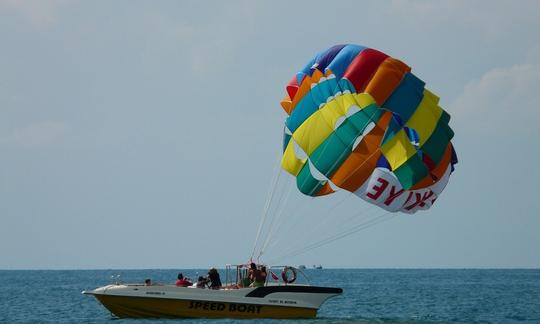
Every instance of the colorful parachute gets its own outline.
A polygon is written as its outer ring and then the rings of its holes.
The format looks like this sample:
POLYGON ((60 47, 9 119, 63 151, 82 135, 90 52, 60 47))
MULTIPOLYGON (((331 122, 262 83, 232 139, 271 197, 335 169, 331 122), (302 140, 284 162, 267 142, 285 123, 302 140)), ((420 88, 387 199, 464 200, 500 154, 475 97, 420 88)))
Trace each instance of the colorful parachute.
POLYGON ((284 133, 284 150, 281 164, 285 170, 296 177, 297 186, 302 193, 312 196, 320 196, 332 193, 339 188, 349 191, 369 202, 393 212, 400 211, 410 213, 429 208, 444 189, 457 161, 457 156, 450 141, 454 134, 449 125, 450 115, 438 106, 439 98, 424 87, 425 83, 410 72, 411 68, 402 62, 374 49, 356 45, 336 45, 316 55, 291 81, 286 87, 287 95, 280 103, 287 114, 284 133))

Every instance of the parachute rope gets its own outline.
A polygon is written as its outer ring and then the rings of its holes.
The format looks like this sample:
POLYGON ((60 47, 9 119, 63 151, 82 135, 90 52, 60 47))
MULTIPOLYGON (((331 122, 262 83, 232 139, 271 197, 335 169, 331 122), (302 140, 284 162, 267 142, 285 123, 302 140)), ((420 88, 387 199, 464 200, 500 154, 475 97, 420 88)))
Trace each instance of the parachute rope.
POLYGON ((302 248, 300 248, 281 256, 270 262, 271 263, 279 262, 284 259, 306 253, 314 249, 331 243, 335 241, 351 235, 368 228, 389 220, 397 216, 397 214, 391 214, 389 211, 370 220, 357 225, 349 229, 311 244, 302 248))
POLYGON ((268 213, 269 208, 278 182, 281 175, 280 164, 279 162, 281 154, 280 151, 277 156, 277 162, 274 171, 274 175, 270 186, 268 192, 267 197, 258 228, 257 233, 252 251, 250 258, 251 260, 255 254, 256 249, 259 238, 268 213))
MULTIPOLYGON (((308 231, 304 228, 301 236, 297 237, 295 241, 291 244, 289 246, 293 247, 304 240, 308 236, 316 232, 320 227, 321 229, 323 225, 327 225, 330 221, 336 222, 336 219, 331 217, 326 217, 326 218, 317 222, 311 222, 313 223, 317 223, 316 227, 308 231)), ((353 215, 347 218, 343 223, 347 224, 347 222, 352 220, 352 219, 360 217, 370 213, 374 210, 372 205, 366 210, 364 210, 358 213, 353 213, 353 215)), ((321 217, 326 216, 345 201, 352 193, 344 197, 333 205, 324 213, 323 212, 321 217)), ((377 151, 372 152, 368 158, 363 162, 356 166, 355 170, 360 168, 375 154, 380 150, 375 150, 377 151)), ((296 229, 298 226, 292 226, 291 229, 296 229)), ((276 245, 277 241, 273 244, 276 245)))
MULTIPOLYGON (((274 236, 275 230, 280 228, 284 218, 283 213, 287 204, 293 188, 294 181, 289 182, 289 187, 285 196, 284 202, 278 210, 276 215, 273 219, 266 239, 261 248, 257 258, 258 260, 262 256, 266 249, 269 243, 274 236), (277 221, 278 226, 274 226, 274 221, 277 221)), ((278 203, 278 208, 280 205, 278 203)))
MULTIPOLYGON (((266 234, 266 238, 259 251, 257 258, 258 259, 265 253, 269 243, 272 238, 274 238, 272 230, 275 218, 280 216, 281 212, 278 212, 278 216, 274 214, 269 216, 270 220, 268 221, 270 224, 270 228, 266 234)), ((265 208, 265 213, 261 222, 257 236, 256 243, 259 238, 269 210, 271 202, 271 197, 270 200, 265 208)), ((339 201, 332 206, 330 208, 327 212, 322 214, 323 217, 345 201, 348 196, 346 196, 340 201, 339 201)), ((369 159, 372 156, 378 152, 378 150, 372 152, 368 158, 356 167, 356 169, 360 169, 369 159)), ((349 153, 347 150, 341 153, 339 158, 332 164, 331 169, 332 169, 336 166, 338 162, 345 154, 349 153)), ((284 205, 280 207, 281 197, 278 201, 278 206, 275 208, 279 208, 282 212, 285 208, 286 204, 288 200, 288 194, 284 205)), ((296 240, 291 246, 293 246, 304 238, 306 234, 314 231, 303 231, 305 235, 296 240)), ((363 212, 355 214, 350 218, 362 216, 363 212)), ((253 258, 257 251, 255 245, 253 251, 251 258, 253 258)), ((298 186, 301 187, 306 184, 307 178, 298 186)), ((319 158, 323 156, 327 146, 325 146, 319 158)), ((372 121, 373 113, 369 115, 369 120, 372 121)), ((278 184, 274 184, 273 190, 274 191, 278 184)), ((323 118, 330 126, 330 123, 323 117, 323 118)), ((321 222, 318 222, 319 224, 327 222, 325 221, 321 222)), ((274 245, 278 242, 274 242, 273 246, 274 245)), ((317 163, 318 159, 314 162, 317 163)))
POLYGON ((277 199, 277 203, 269 208, 269 212, 268 223, 260 238, 261 243, 258 250, 258 253, 255 253, 257 262, 263 253, 268 240, 269 240, 273 230, 276 219, 279 217, 279 211, 284 203, 287 199, 286 190, 279 190, 280 193, 277 199))
MULTIPOLYGON (((281 226, 275 231, 279 236, 279 238, 274 240, 269 243, 268 249, 275 246, 276 244, 280 243, 280 239, 283 237, 289 237, 292 231, 296 230, 299 224, 302 219, 301 215, 307 214, 306 210, 311 204, 306 202, 302 202, 298 204, 293 208, 289 214, 288 212, 288 218, 283 219, 281 226), (281 229, 286 219, 288 220, 288 230, 282 232, 281 229)), ((312 202, 314 199, 314 197, 309 197, 309 202, 312 202)))
MULTIPOLYGON (((316 215, 312 215, 310 224, 316 224, 315 226, 310 228, 306 227, 302 227, 302 231, 297 230, 299 226, 298 221, 302 219, 299 219, 292 227, 295 231, 301 235, 295 234, 296 238, 291 242, 287 242, 288 246, 293 247, 306 240, 311 234, 316 233, 318 229, 325 225, 328 225, 329 222, 333 222, 337 221, 331 217, 326 217, 333 211, 342 204, 349 198, 351 194, 346 194, 340 199, 335 203, 325 210, 317 217, 316 215)), ((279 244, 281 239, 289 236, 284 234, 280 239, 275 241, 274 244, 275 245, 279 244)), ((339 213, 335 215, 340 215, 339 213)))
POLYGON ((293 251, 300 250, 306 247, 318 243, 317 239, 324 236, 327 237, 338 235, 343 231, 349 230, 354 222, 350 222, 355 219, 361 223, 363 223, 367 221, 377 209, 372 209, 371 208, 354 213, 345 219, 340 216, 345 214, 336 213, 333 217, 327 217, 321 221, 314 219, 311 223, 316 223, 317 225, 313 227, 304 227, 301 232, 303 235, 298 236, 295 241, 287 246, 282 253, 282 255, 291 253, 293 251), (340 224, 345 225, 334 228, 331 224, 340 224), (327 222, 328 218, 332 220, 332 222, 327 222), (319 232, 321 228, 326 232, 319 232), (333 229, 330 232, 329 229, 333 229))

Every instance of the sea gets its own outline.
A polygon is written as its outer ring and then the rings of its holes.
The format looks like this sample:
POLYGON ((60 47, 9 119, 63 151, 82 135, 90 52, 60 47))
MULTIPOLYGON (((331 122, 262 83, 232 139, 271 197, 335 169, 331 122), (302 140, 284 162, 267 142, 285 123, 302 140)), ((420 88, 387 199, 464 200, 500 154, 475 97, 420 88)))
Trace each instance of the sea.
MULTIPOLYGON (((206 270, 175 269, 155 270, 12 270, 0 271, 0 323, 169 323, 173 322, 198 323, 417 323, 540 323, 540 270, 438 269, 307 269, 303 271, 311 284, 344 288, 343 295, 328 300, 321 308, 316 319, 282 321, 278 320, 189 319, 181 320, 136 320, 115 318, 91 296, 80 294, 84 290, 91 289, 108 284, 112 281, 133 282, 143 282, 146 277, 161 283, 173 283, 179 271, 192 278, 205 274, 206 270)), ((225 270, 221 269, 220 274, 225 280, 225 270)))

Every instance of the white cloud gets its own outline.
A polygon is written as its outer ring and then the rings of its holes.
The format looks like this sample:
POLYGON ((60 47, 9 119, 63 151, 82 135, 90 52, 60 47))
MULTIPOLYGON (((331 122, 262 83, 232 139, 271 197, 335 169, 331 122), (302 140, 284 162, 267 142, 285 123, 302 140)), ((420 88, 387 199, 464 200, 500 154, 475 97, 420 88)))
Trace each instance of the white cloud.
POLYGON ((0 141, 0 143, 11 145, 30 147, 50 145, 60 140, 66 132, 66 127, 64 123, 52 121, 47 121, 43 122, 28 125, 27 126, 15 129, 10 134, 0 141))
POLYGON ((477 129, 481 132, 497 131, 503 129, 510 129, 514 132, 519 132, 529 134, 538 132, 536 125, 540 112, 538 106, 540 99, 540 64, 533 63, 515 65, 505 68, 495 68, 487 72, 479 79, 470 81, 465 87, 461 95, 454 101, 449 111, 454 112, 456 122, 464 123, 469 130, 477 129))

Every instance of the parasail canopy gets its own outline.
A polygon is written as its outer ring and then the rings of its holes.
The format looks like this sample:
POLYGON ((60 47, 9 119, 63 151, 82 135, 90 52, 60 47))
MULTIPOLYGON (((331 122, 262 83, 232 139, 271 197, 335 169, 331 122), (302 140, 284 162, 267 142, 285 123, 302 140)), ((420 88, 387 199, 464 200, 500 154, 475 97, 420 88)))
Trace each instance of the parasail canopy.
POLYGON ((334 46, 317 54, 292 79, 286 87, 287 94, 281 104, 288 116, 285 121, 283 151, 281 167, 296 178, 297 187, 303 193, 310 196, 321 196, 330 194, 339 189, 347 190, 367 201, 392 212, 400 211, 410 213, 431 207, 446 185, 457 161, 457 157, 451 141, 454 134, 449 125, 450 115, 438 105, 439 98, 425 87, 425 82, 411 73, 411 68, 404 63, 377 50, 351 44, 334 46))

